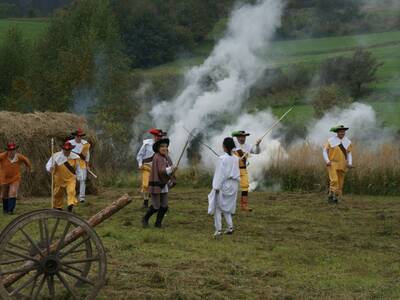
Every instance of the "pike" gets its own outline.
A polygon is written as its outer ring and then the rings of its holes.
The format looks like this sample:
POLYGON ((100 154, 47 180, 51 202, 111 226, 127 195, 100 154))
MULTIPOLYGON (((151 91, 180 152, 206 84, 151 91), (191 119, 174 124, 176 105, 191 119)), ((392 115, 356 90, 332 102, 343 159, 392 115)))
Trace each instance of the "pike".
MULTIPOLYGON (((215 156, 219 157, 218 153, 212 149, 209 145, 206 144, 201 141, 199 141, 199 143, 210 150, 215 156)), ((186 132, 191 136, 194 138, 196 137, 190 132, 189 131, 187 128, 183 127, 186 132)))
POLYGON ((260 139, 260 144, 263 139, 264 139, 267 134, 271 132, 273 128, 281 122, 285 117, 294 107, 293 106, 283 114, 271 127, 267 129, 267 130, 264 134, 260 139))
POLYGON ((54 172, 55 168, 54 163, 55 165, 54 158, 54 138, 51 138, 51 151, 52 163, 51 180, 51 207, 53 207, 54 199, 54 172))

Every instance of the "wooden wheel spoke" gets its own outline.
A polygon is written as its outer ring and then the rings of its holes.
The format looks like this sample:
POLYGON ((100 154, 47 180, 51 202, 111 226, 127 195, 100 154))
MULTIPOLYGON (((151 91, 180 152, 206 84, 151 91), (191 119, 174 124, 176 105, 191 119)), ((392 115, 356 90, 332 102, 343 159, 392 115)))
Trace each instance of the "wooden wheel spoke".
POLYGON ((57 230, 60 220, 61 219, 57 218, 56 222, 52 230, 50 237, 49 243, 51 244, 53 240, 55 234, 57 230))
POLYGON ((44 256, 41 249, 38 246, 26 232, 21 228, 20 229, 20 230, 26 238, 31 244, 38 253, 39 255, 40 253, 40 256, 44 257, 44 256))
POLYGON ((62 272, 81 281, 91 285, 94 286, 95 284, 91 281, 84 277, 79 275, 77 275, 73 273, 68 270, 64 269, 61 269, 61 273, 62 272))
POLYGON ((33 270, 37 269, 37 266, 35 265, 31 266, 29 266, 17 269, 10 270, 4 271, 0 271, 0 275, 12 274, 19 273, 28 273, 33 270))
POLYGON ((52 298, 50 299, 54 299, 55 298, 55 294, 54 279, 54 275, 51 275, 47 277, 47 283, 50 297, 52 298))
POLYGON ((21 246, 15 244, 9 241, 8 244, 13 247, 16 248, 17 248, 21 250, 29 252, 26 248, 24 248, 21 246))
POLYGON ((34 282, 33 284, 30 292, 29 297, 32 298, 34 290, 35 290, 36 285, 38 277, 42 274, 38 272, 37 272, 34 278, 34 282))
POLYGON ((47 276, 44 274, 42 279, 41 280, 39 285, 32 299, 37 299, 37 298, 39 295, 42 289, 47 276))
POLYGON ((20 262, 29 260, 25 258, 16 258, 18 259, 14 259, 6 261, 0 261, 0 265, 4 265, 20 262))
POLYGON ((68 220, 68 222, 64 230, 63 234, 58 243, 55 253, 58 253, 61 248, 62 250, 62 248, 64 245, 65 238, 68 232, 71 225, 71 224, 68 220))
POLYGON ((83 270, 80 269, 71 265, 64 265, 64 267, 66 267, 78 272, 81 274, 83 273, 83 270))
POLYGON ((5 249, 4 252, 15 255, 16 256, 27 259, 28 260, 33 261, 37 263, 39 263, 39 261, 33 257, 17 252, 9 249, 5 249))
POLYGON ((45 243, 46 241, 47 254, 51 253, 50 252, 50 244, 49 235, 48 220, 46 219, 43 220, 44 231, 45 243))
POLYGON ((44 241, 44 233, 43 224, 43 220, 41 219, 38 220, 39 230, 40 238, 40 242, 44 241))
POLYGON ((68 291, 74 299, 79 299, 68 283, 63 276, 62 276, 60 272, 57 272, 56 274, 59 279, 64 286, 68 291))
POLYGON ((74 253, 72 252, 84 243, 89 240, 90 240, 90 236, 88 236, 82 240, 78 243, 73 246, 67 250, 65 252, 61 253, 59 257, 62 258, 68 255, 69 254, 74 253))
POLYGON ((17 288, 13 290, 10 294, 10 296, 12 296, 16 294, 20 291, 36 281, 38 276, 40 275, 40 273, 38 270, 33 277, 32 277, 23 284, 17 288))
POLYGON ((77 264, 80 263, 88 262, 99 261, 100 259, 99 257, 95 256, 96 257, 92 257, 81 259, 73 260, 61 261, 63 265, 77 264))

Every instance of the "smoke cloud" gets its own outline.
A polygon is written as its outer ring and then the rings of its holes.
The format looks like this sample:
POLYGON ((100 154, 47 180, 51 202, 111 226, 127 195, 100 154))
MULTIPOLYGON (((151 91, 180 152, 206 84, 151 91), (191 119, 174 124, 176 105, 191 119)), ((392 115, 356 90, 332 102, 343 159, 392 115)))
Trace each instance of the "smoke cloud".
POLYGON ((369 148, 378 146, 386 142, 393 142, 394 135, 389 128, 384 128, 377 120, 376 114, 373 108, 366 104, 355 102, 345 109, 340 109, 336 108, 326 114, 320 119, 313 122, 308 131, 307 142, 314 144, 321 145, 333 134, 329 132, 330 128, 336 125, 344 125, 351 128, 346 135, 351 139, 355 139, 357 143, 369 148))
MULTIPOLYGON (((283 5, 282 1, 270 0, 262 0, 253 5, 244 5, 236 7, 232 13, 225 36, 218 42, 211 54, 202 65, 191 68, 185 74, 183 91, 171 101, 161 103, 153 108, 151 114, 158 127, 167 128, 172 141, 171 148, 171 155, 176 159, 188 138, 183 126, 201 131, 207 140, 213 137, 217 142, 211 142, 219 149, 223 137, 229 134, 228 129, 243 129, 238 127, 242 119, 236 121, 235 124, 223 126, 219 125, 228 123, 233 119, 237 119, 237 115, 241 110, 244 102, 248 97, 249 90, 262 75, 270 63, 265 60, 263 54, 268 47, 271 39, 280 23, 283 5)), ((256 126, 261 127, 274 117, 269 113, 263 113, 269 116, 256 126)), ((249 124, 255 125, 257 121, 248 116, 249 124)), ((244 129, 250 130, 251 126, 243 123, 244 129)))

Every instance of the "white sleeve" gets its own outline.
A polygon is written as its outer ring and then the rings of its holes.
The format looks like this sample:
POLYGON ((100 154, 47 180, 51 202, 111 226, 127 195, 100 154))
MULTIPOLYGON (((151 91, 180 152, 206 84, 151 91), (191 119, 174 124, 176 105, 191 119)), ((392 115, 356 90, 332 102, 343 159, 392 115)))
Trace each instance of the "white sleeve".
POLYGON ((348 165, 352 166, 352 162, 353 162, 352 158, 352 154, 353 153, 349 152, 347 157, 348 163, 348 165))
POLYGON ((214 175, 212 185, 214 190, 219 190, 221 189, 224 182, 228 179, 229 175, 227 172, 225 164, 223 159, 220 159, 217 165, 214 175))
MULTIPOLYGON (((55 162, 55 157, 53 160, 53 156, 52 158, 51 156, 46 165, 46 167, 47 172, 51 173, 49 172, 51 172, 51 168, 54 166, 55 162)), ((54 157, 54 154, 53 155, 54 157)))
POLYGON ((90 148, 86 156, 85 161, 88 163, 90 159, 90 148))
POLYGON ((172 166, 168 167, 167 166, 166 171, 167 175, 171 175, 172 173, 172 166))
POLYGON ((146 145, 144 144, 143 144, 140 149, 136 157, 139 167, 141 167, 143 163, 142 160, 143 162, 143 157, 145 153, 145 149, 146 145))
POLYGON ((326 163, 329 163, 330 161, 328 154, 328 152, 326 148, 324 146, 323 150, 322 155, 323 153, 323 157, 326 163))
POLYGON ((251 146, 251 148, 250 153, 255 154, 259 154, 261 152, 260 149, 260 145, 253 145, 255 146, 251 146))

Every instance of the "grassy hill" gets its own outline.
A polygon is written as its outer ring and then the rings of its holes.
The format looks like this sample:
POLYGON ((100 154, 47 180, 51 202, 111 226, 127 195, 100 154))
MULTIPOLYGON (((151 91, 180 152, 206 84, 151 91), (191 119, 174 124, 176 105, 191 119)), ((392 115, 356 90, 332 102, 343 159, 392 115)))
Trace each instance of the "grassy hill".
MULTIPOLYGON (((376 110, 380 118, 386 125, 400 128, 400 88, 400 31, 336 37, 272 42, 271 46, 264 55, 278 66, 284 67, 293 64, 301 63, 311 67, 315 67, 328 58, 339 56, 351 56, 354 50, 361 46, 366 48, 383 63, 378 72, 378 81, 369 86, 375 91, 364 101, 370 103, 376 110)), ((188 67, 202 63, 212 49, 212 45, 203 45, 195 50, 195 55, 189 58, 179 59, 173 62, 147 70, 138 71, 149 80, 155 79, 159 81, 164 77, 179 76, 188 67)), ((304 123, 313 116, 313 107, 307 104, 297 106, 297 115, 288 117, 286 122, 304 123)), ((272 108, 278 114, 287 109, 287 99, 282 99, 282 104, 272 108)), ((268 99, 257 99, 255 105, 257 109, 264 109, 268 99)), ((286 96, 290 98, 291 94, 286 96)))
POLYGON ((0 45, 10 27, 16 27, 22 30, 25 38, 32 41, 36 39, 45 29, 47 25, 46 19, 41 19, 20 18, 16 19, 0 19, 0 45))

